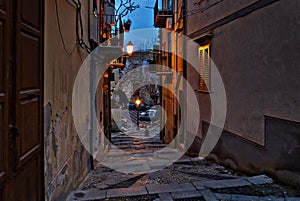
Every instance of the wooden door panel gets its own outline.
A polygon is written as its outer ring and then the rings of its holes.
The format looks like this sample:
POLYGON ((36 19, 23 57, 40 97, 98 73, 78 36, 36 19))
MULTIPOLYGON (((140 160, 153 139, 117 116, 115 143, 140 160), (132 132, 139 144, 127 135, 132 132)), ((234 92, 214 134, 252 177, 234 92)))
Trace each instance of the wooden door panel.
POLYGON ((41 182, 40 184, 41 178, 41 161, 40 157, 35 158, 35 159, 30 161, 26 166, 26 168, 23 168, 19 170, 17 175, 6 185, 4 194, 5 200, 10 201, 38 201, 42 200, 41 197, 41 182))
POLYGON ((4 75, 5 77, 4 70, 4 54, 5 50, 4 41, 4 20, 0 20, 0 49, 1 47, 0 56, 0 67, 1 65, 0 72, 0 94, 3 93, 4 89, 4 75))
POLYGON ((0 10, 1 10, 5 11, 6 9, 6 1, 2 0, 0 0, 0 10))
POLYGON ((5 126, 9 125, 8 124, 6 119, 5 121, 5 105, 4 103, 0 103, 0 185, 6 178, 6 166, 7 168, 6 164, 5 166, 6 162, 5 160, 7 156, 6 152, 7 154, 6 146, 7 148, 7 140, 5 135, 6 131, 5 130, 5 126))
POLYGON ((37 6, 39 3, 32 5, 33 1, 31 0, 27 2, 22 0, 22 10, 19 27, 20 32, 18 37, 20 41, 19 46, 19 65, 17 65, 17 74, 18 76, 16 90, 17 88, 17 114, 16 125, 19 131, 19 136, 17 139, 17 152, 18 168, 22 168, 23 164, 27 166, 27 161, 30 160, 40 154, 42 145, 42 137, 41 139, 42 131, 41 124, 42 120, 41 109, 41 82, 42 54, 42 45, 41 36, 42 30, 37 30, 39 19, 38 13, 40 12, 37 6), (34 13, 32 9, 35 9, 34 13))
MULTIPOLYGON (((7 74, 9 61, 8 51, 9 47, 8 40, 8 16, 5 11, 7 7, 7 1, 0 0, 0 188, 4 183, 8 175, 9 157, 8 153, 8 129, 9 125, 8 112, 9 105, 8 104, 8 72, 7 74)), ((0 201, 2 196, 0 194, 0 201)))
POLYGON ((43 12, 44 0, 0 0, 0 201, 38 201, 43 200, 43 127, 43 117, 42 113, 43 109, 43 43, 43 12))
POLYGON ((3 201, 4 199, 3 190, 0 185, 0 201, 3 201))
MULTIPOLYGON (((43 169, 42 165, 43 147, 42 109, 43 103, 42 91, 43 63, 43 44, 42 15, 43 11, 41 6, 43 1, 37 0, 17 0, 20 12, 17 14, 16 37, 16 53, 17 57, 16 70, 16 116, 16 120, 15 124, 18 129, 18 136, 16 139, 17 159, 17 167, 15 176, 9 189, 17 189, 23 201, 38 201, 42 199, 43 176, 43 169)), ((20 200, 11 192, 8 200, 20 200)))
POLYGON ((34 27, 39 30, 40 28, 40 12, 41 14, 40 5, 40 0, 21 0, 21 16, 22 22, 34 27))
POLYGON ((19 133, 20 135, 18 140, 18 144, 19 152, 18 150, 20 162, 19 164, 21 165, 35 156, 40 149, 40 103, 39 98, 35 97, 36 98, 21 100, 21 110, 19 114, 21 118, 18 118, 17 126, 19 129, 19 133))
POLYGON ((21 54, 20 63, 21 67, 20 72, 21 87, 20 88, 22 94, 24 95, 24 90, 33 89, 38 89, 39 87, 39 78, 40 56, 40 52, 39 45, 40 41, 39 36, 34 36, 36 35, 32 34, 21 32, 20 44, 21 51, 20 56, 21 54))

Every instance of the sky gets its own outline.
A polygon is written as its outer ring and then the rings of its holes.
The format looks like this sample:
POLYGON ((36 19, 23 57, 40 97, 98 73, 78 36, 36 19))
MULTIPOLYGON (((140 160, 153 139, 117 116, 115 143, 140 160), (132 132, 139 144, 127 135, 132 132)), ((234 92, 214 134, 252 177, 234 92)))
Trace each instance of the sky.
MULTIPOLYGON (((135 48, 135 51, 140 49, 143 47, 147 48, 152 48, 154 43, 157 38, 158 29, 157 29, 153 26, 154 22, 154 18, 153 9, 145 7, 150 7, 154 8, 155 0, 130 0, 136 4, 134 5, 139 5, 140 7, 127 15, 127 16, 123 18, 123 21, 129 19, 132 21, 131 28, 129 32, 125 33, 125 39, 124 43, 125 45, 130 41, 134 44, 135 48), (140 30, 140 29, 144 29, 145 30, 140 30)), ((116 8, 120 4, 120 0, 116 0, 116 8)))

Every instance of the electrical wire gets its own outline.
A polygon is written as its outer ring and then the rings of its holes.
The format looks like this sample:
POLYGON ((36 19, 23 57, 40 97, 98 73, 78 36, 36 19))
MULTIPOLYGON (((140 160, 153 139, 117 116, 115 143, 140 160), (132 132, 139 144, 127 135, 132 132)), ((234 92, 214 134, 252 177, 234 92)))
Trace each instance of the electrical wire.
POLYGON ((76 10, 76 43, 71 51, 69 51, 66 47, 66 45, 62 32, 60 20, 58 6, 57 0, 55 0, 55 5, 57 22, 58 26, 59 33, 64 51, 67 55, 71 56, 74 52, 77 46, 78 46, 82 49, 84 49, 89 53, 91 53, 91 49, 86 43, 84 40, 84 34, 82 17, 81 10, 81 4, 80 0, 74 1, 76 0, 72 0, 73 4, 68 0, 65 0, 66 2, 67 3, 76 10))
MULTIPOLYGON (((201 12, 201 13, 211 8, 212 7, 217 5, 218 4, 223 2, 225 0, 220 0, 208 6, 198 9, 191 10, 186 12, 186 15, 185 13, 184 17, 188 17, 196 14, 201 12)), ((200 3, 203 1, 201 0, 198 2, 200 3)))
MULTIPOLYGON (((82 12, 81 1, 79 0, 71 0, 72 2, 71 4, 70 0, 65 0, 69 5, 75 9, 76 9, 76 43, 73 48, 72 51, 68 51, 65 43, 61 28, 59 14, 58 9, 58 5, 57 0, 55 0, 56 13, 56 17, 57 19, 59 32, 63 47, 64 50, 67 55, 72 55, 77 46, 78 46, 83 49, 84 49, 89 53, 91 53, 92 49, 86 43, 84 39, 84 32, 82 16, 81 10, 82 12)), ((134 5, 135 3, 130 0, 126 0, 126 2, 123 2, 123 0, 121 0, 121 5, 118 9, 117 12, 123 6, 125 7, 125 11, 124 9, 120 14, 121 17, 123 17, 129 13, 133 12, 135 9, 139 8, 139 5, 134 5), (126 5, 129 4, 129 6, 126 5)), ((107 3, 113 7, 116 10, 110 3, 108 0, 107 3)))
POLYGON ((81 46, 79 47, 84 48, 84 43, 83 36, 84 38, 83 29, 82 21, 81 10, 81 2, 78 0, 77 1, 77 2, 74 0, 72 0, 76 7, 76 33, 77 43, 81 46))
POLYGON ((64 38, 62 33, 60 21, 59 15, 58 6, 57 0, 55 0, 55 4, 56 16, 57 22, 59 33, 63 47, 65 53, 70 56, 72 55, 76 48, 76 43, 74 46, 72 50, 71 51, 67 50, 64 38))
POLYGON ((86 43, 84 40, 84 35, 83 26, 81 10, 81 4, 80 0, 77 0, 77 3, 76 0, 72 0, 76 7, 76 32, 77 42, 79 46, 83 49, 84 49, 89 53, 91 53, 91 49, 86 43))

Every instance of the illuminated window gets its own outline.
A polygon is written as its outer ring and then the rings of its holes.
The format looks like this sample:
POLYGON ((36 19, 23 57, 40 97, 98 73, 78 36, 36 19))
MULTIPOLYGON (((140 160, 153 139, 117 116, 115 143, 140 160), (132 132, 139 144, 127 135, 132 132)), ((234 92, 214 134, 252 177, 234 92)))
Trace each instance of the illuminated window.
POLYGON ((210 73, 211 69, 210 58, 210 45, 205 45, 207 46, 203 46, 199 47, 198 51, 199 65, 200 75, 199 90, 204 91, 210 91, 210 84, 211 86, 210 79, 210 73))

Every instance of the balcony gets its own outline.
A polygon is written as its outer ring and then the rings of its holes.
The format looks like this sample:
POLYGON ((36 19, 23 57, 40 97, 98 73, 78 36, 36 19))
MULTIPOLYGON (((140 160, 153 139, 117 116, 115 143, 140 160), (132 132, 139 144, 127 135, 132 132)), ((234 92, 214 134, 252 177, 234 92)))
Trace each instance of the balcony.
POLYGON ((166 22, 168 18, 173 18, 173 12, 174 11, 165 9, 159 10, 158 7, 158 0, 156 0, 156 3, 154 7, 154 27, 159 28, 166 28, 167 24, 166 22))

